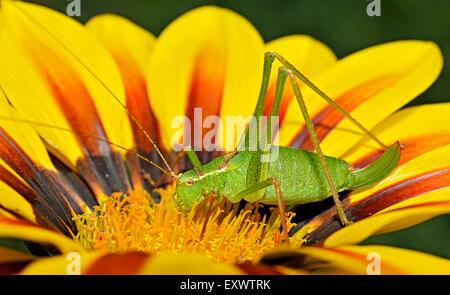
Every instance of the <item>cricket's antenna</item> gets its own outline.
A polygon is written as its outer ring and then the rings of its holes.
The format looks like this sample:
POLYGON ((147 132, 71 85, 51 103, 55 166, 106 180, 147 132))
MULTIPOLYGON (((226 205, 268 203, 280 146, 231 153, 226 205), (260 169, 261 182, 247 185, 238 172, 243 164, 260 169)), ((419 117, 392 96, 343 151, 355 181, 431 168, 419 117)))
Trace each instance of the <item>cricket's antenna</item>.
MULTIPOLYGON (((171 173, 159 165, 152 161, 135 151, 124 147, 120 145, 110 141, 91 134, 81 134, 74 131, 70 129, 58 126, 56 126, 40 122, 36 122, 34 121, 23 119, 0 116, 0 120, 5 120, 14 121, 20 123, 33 125, 42 127, 55 129, 61 131, 73 133, 79 136, 90 138, 116 146, 118 148, 130 152, 135 156, 140 159, 141 159, 150 164, 161 171, 166 174, 171 175, 171 173)), ((2 89, 1 87, 0 85, 0 89, 2 89)))
POLYGON ((163 161, 169 172, 169 174, 173 180, 177 180, 177 176, 170 166, 158 147, 151 138, 147 132, 130 111, 125 104, 120 101, 120 100, 110 88, 89 68, 75 53, 62 42, 50 31, 42 25, 37 21, 30 15, 21 8, 16 6, 20 11, 34 23, 43 30, 53 39, 69 53, 73 58, 97 80, 107 91, 124 109, 129 117, 143 133, 155 149, 158 154, 163 161))

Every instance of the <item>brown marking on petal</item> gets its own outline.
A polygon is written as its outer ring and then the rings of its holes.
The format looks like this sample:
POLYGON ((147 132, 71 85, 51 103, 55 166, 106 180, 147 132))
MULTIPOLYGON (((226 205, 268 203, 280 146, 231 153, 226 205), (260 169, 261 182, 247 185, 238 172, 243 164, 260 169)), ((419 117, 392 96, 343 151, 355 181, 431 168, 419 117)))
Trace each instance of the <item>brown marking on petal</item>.
POLYGON ((274 267, 268 266, 269 265, 260 264, 245 263, 241 264, 237 264, 236 266, 242 270, 245 274, 252 275, 277 275, 284 274, 278 270, 274 267))
MULTIPOLYGON (((450 135, 440 134, 429 134, 413 138, 403 139, 401 141, 401 155, 399 165, 403 164, 416 157, 430 151, 446 145, 450 143, 450 135)), ((354 162, 352 165, 357 168, 361 168, 369 164, 375 160, 379 156, 385 151, 383 150, 377 149, 354 162)))
MULTIPOLYGON (((344 199, 343 203, 348 218, 353 221, 357 221, 370 216, 386 208, 406 200, 428 192, 444 188, 450 186, 450 167, 440 169, 426 172, 401 181, 365 197, 351 204, 351 198, 344 199)), ((332 207, 311 220, 306 226, 311 227, 312 230, 306 239, 306 244, 314 244, 322 242, 323 240, 342 227, 339 221, 336 217, 336 209, 332 207)))
MULTIPOLYGON (((103 193, 108 195, 115 191, 120 191, 125 192, 129 190, 129 185, 126 179, 121 176, 126 174, 123 164, 114 154, 109 144, 105 142, 97 140, 91 136, 94 136, 106 140, 108 140, 98 112, 87 87, 81 79, 80 74, 75 71, 69 63, 61 59, 57 52, 38 40, 34 40, 30 35, 24 46, 28 51, 30 57, 52 94, 53 99, 58 105, 67 121, 73 130, 85 156, 78 165, 94 191, 98 194, 103 193)), ((109 97, 104 99, 113 99, 109 97)))
POLYGON ((216 116, 220 115, 221 105, 226 73, 225 54, 224 49, 212 44, 210 44, 202 49, 198 54, 194 64, 186 109, 186 113, 191 123, 191 145, 195 148, 203 148, 203 136, 213 128, 204 128, 200 126, 199 130, 195 130, 194 122, 194 108, 201 108, 203 115, 195 120, 202 124, 207 116, 216 116))
POLYGON ((2 263, 0 263, 0 275, 11 275, 20 273, 30 262, 31 261, 19 261, 21 262, 2 263))
POLYGON ((84 272, 84 274, 89 275, 97 275, 101 274, 110 275, 133 274, 137 274, 142 267, 148 260, 150 256, 146 253, 134 252, 119 254, 108 254, 100 257, 92 263, 89 266, 84 272))
MULTIPOLYGON (((395 84, 398 80, 400 76, 391 74, 393 75, 384 75, 360 84, 346 92, 335 100, 342 108, 348 112, 350 112, 374 96, 380 93, 387 88, 395 84)), ((331 131, 344 117, 336 110, 332 106, 328 105, 317 113, 311 115, 319 140, 322 141, 331 131)), ((298 133, 291 142, 290 146, 297 147, 307 150, 312 150, 312 143, 308 135, 305 125, 298 133)), ((318 96, 317 99, 321 99, 318 96)))
MULTIPOLYGON (((58 182, 63 186, 65 186, 68 191, 72 192, 73 197, 68 200, 72 208, 82 208, 86 205, 91 208, 96 205, 98 205, 94 193, 90 189, 85 181, 78 173, 74 171, 63 162, 58 159, 57 157, 50 153, 50 158, 53 164, 58 171, 59 176, 58 179, 62 179, 58 182)), ((74 211, 78 212, 77 210, 74 211)))
POLYGON ((4 129, 0 127, 0 158, 7 164, 33 189, 35 198, 28 200, 32 206, 37 218, 40 223, 49 227, 57 229, 64 233, 69 234, 69 230, 76 232, 75 225, 72 220, 72 209, 67 200, 74 197, 57 183, 61 180, 58 175, 51 172, 40 166, 32 160, 20 146, 6 133, 4 129))
MULTIPOLYGON (((156 118, 151 108, 145 77, 135 60, 131 57, 132 55, 124 48, 112 50, 115 59, 119 67, 125 85, 126 95, 126 104, 129 111, 136 121, 138 121, 139 125, 130 117, 130 120, 136 148, 138 153, 150 159, 159 165, 161 161, 159 156, 153 152, 154 148, 150 141, 143 132, 141 126, 154 142, 158 143, 160 136, 160 132, 156 118)), ((157 180, 162 174, 159 170, 152 166, 148 163, 128 153, 126 159, 129 169, 130 177, 134 189, 139 188, 143 188, 150 191, 151 187, 143 177, 143 173, 149 173, 153 180, 157 180)), ((160 151, 163 147, 159 146, 160 151)))

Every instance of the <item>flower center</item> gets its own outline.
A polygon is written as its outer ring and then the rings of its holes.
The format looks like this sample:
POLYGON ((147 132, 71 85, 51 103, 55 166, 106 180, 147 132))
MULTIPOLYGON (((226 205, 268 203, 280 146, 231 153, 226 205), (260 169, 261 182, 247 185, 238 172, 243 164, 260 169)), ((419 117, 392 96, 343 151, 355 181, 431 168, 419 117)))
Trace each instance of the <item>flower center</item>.
MULTIPOLYGON (((197 205, 188 213, 182 213, 178 211, 171 197, 174 191, 174 185, 158 191, 161 195, 161 202, 157 204, 153 202, 146 192, 135 191, 127 195, 117 193, 106 198, 92 210, 76 217, 77 226, 79 231, 77 237, 84 247, 88 250, 100 250, 111 252, 145 251, 151 253, 156 253, 165 251, 206 254, 216 261, 233 263, 238 262, 254 261, 260 258, 266 252, 282 243, 282 235, 280 231, 280 217, 277 210, 271 209, 266 213, 260 213, 256 204, 248 204, 243 208, 225 201, 218 204, 212 197, 197 205)), ((289 227, 293 227, 292 219, 294 214, 290 214, 287 218, 289 227)), ((291 244, 300 246, 301 242, 291 238, 291 244)))

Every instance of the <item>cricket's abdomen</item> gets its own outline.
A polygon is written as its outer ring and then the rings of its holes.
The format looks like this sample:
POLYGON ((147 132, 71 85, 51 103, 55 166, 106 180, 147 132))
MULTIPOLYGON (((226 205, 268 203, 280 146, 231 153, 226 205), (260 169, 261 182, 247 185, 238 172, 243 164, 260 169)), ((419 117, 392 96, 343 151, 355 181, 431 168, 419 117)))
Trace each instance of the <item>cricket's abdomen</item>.
MULTIPOLYGON (((268 177, 274 177, 280 182, 283 199, 286 204, 300 204, 321 201, 332 195, 331 194, 325 174, 320 164, 320 160, 317 154, 299 149, 286 147, 279 147, 278 158, 269 164, 268 177)), ((346 161, 332 157, 326 157, 326 159, 330 172, 338 191, 346 189, 349 172, 349 165, 346 161)), ((264 197, 258 201, 263 203, 277 205, 277 199, 273 186, 268 186, 264 197)))

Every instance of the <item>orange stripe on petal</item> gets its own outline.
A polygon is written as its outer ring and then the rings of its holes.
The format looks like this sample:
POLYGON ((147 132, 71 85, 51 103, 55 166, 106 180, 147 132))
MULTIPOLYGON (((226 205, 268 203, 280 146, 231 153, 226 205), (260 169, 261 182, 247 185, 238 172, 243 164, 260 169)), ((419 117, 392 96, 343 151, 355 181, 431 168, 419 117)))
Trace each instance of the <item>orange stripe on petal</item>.
POLYGON ((124 179, 125 171, 121 171, 121 165, 115 162, 118 157, 113 155, 110 145, 104 142, 94 139, 88 136, 95 136, 102 139, 107 139, 104 129, 91 96, 83 81, 81 81, 80 76, 65 62, 59 59, 57 53, 37 40, 31 38, 26 41, 30 42, 29 46, 25 46, 29 51, 29 56, 33 59, 35 66, 40 72, 47 84, 56 102, 74 131, 80 144, 84 149, 86 158, 82 160, 78 163, 81 171, 87 179, 93 189, 97 194, 101 192, 109 194, 115 191, 127 191, 128 187, 124 179))
MULTIPOLYGON (((261 76, 263 56, 263 43, 261 37, 252 25, 243 17, 227 9, 210 6, 206 6, 192 10, 178 18, 165 29, 158 38, 151 59, 150 66, 148 70, 148 88, 150 95, 151 103, 160 125, 164 146, 169 150, 173 144, 178 144, 185 137, 184 143, 198 148, 203 146, 203 136, 214 126, 193 126, 194 108, 202 108, 202 116, 198 116, 197 123, 202 124, 201 119, 211 115, 223 117, 240 115, 247 116, 253 112, 256 103, 261 76), (194 140, 188 141, 195 135, 187 133, 194 130, 198 133, 194 140), (190 126, 183 121, 185 115, 190 119, 190 126), (175 123, 174 118, 180 120, 175 123)), ((218 129, 219 134, 214 134, 212 143, 227 148, 234 145, 238 138, 234 141, 227 127, 218 129), (224 138, 223 132, 230 138, 224 138)), ((214 118, 206 123, 214 124, 214 118)))
MULTIPOLYGON (((440 147, 450 144, 450 135, 444 134, 430 134, 413 138, 405 139, 401 139, 401 156, 399 161, 399 165, 403 164, 420 155, 433 150, 440 147)), ((355 167, 363 167, 367 165, 373 161, 384 152, 381 150, 374 150, 373 152, 354 162, 351 164, 355 167)))
POLYGON ((191 136, 190 141, 193 147, 199 149, 203 149, 203 135, 212 129, 210 128, 205 128, 201 125, 196 127, 195 121, 202 122, 209 116, 218 116, 220 112, 221 103, 226 72, 225 62, 224 49, 218 46, 212 44, 205 47, 198 55, 195 62, 195 67, 192 74, 191 83, 186 109, 186 113, 191 123, 191 130, 185 132, 190 132, 191 136), (195 109, 201 110, 201 116, 195 114, 195 109))
MULTIPOLYGON (((86 26, 109 51, 112 55, 118 66, 125 86, 126 98, 126 104, 130 112, 156 143, 159 136, 159 132, 156 119, 151 109, 148 96, 144 71, 146 70, 155 41, 155 36, 126 19, 117 15, 109 14, 101 14, 90 19, 86 26)), ((149 141, 141 130, 133 120, 130 120, 136 145, 141 152, 150 152, 153 148, 149 141)))
POLYGON ((40 6, 19 2, 7 1, 2 4, 1 11, 4 22, 4 29, 1 34, 3 45, 1 49, 0 77, 4 88, 20 117, 54 126, 72 129, 77 135, 50 128, 35 127, 58 157, 65 163, 70 163, 72 167, 77 166, 97 194, 109 194, 113 191, 128 191, 129 185, 119 153, 114 153, 109 145, 92 138, 92 136, 106 139, 125 147, 131 147, 131 134, 125 111, 120 104, 125 102, 124 90, 120 74, 113 60, 102 46, 95 41, 80 24, 64 15, 40 6))

